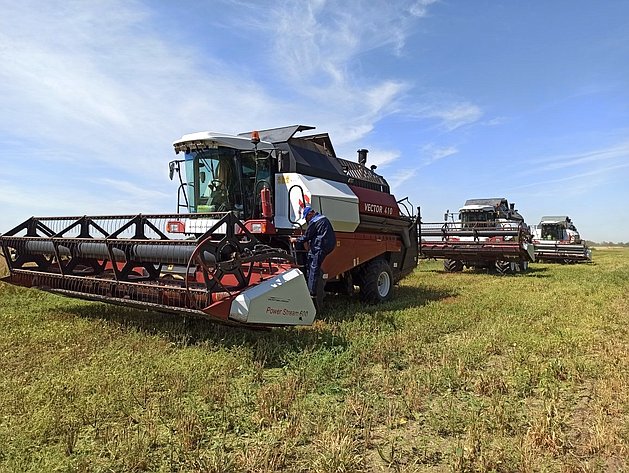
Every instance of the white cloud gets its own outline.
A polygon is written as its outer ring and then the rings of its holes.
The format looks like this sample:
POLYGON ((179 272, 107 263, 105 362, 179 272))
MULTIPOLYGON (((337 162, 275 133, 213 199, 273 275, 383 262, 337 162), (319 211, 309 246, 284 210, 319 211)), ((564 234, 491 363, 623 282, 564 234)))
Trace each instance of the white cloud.
POLYGON ((279 64, 285 64, 285 69, 293 79, 301 80, 307 77, 311 83, 315 73, 327 72, 335 84, 344 83, 352 73, 347 67, 348 63, 359 54, 381 47, 391 47, 394 51, 399 49, 408 34, 411 27, 417 19, 426 15, 428 6, 434 2, 426 0, 416 2, 402 1, 393 5, 385 0, 375 0, 368 2, 360 0, 348 0, 341 3, 316 0, 305 1, 284 2, 274 8, 264 4, 255 9, 251 15, 271 20, 257 23, 258 27, 274 35, 276 51, 282 59, 279 64))
POLYGON ((421 148, 421 154, 424 158, 423 159, 423 164, 428 165, 442 159, 455 154, 459 152, 458 148, 454 146, 449 146, 443 147, 437 146, 433 144, 427 144, 421 148))
POLYGON ((322 1, 290 2, 277 7, 247 5, 251 17, 248 24, 238 17, 238 29, 254 26, 274 43, 268 67, 274 74, 264 79, 283 79, 290 93, 274 96, 268 83, 258 83, 242 72, 243 65, 235 66, 212 57, 202 48, 204 43, 185 45, 151 28, 152 12, 141 3, 114 0, 107 2, 30 4, 13 2, 5 6, 0 21, 0 61, 0 107, 13 112, 0 116, 0 129, 10 130, 19 139, 32 138, 62 146, 79 161, 89 152, 91 160, 105 161, 112 166, 135 172, 141 167, 150 174, 154 168, 155 156, 171 152, 169 142, 183 132, 208 128, 234 132, 250 128, 252 123, 264 122, 271 126, 292 121, 322 123, 343 143, 363 138, 382 117, 397 110, 397 102, 410 85, 398 80, 385 79, 359 80, 353 69, 357 55, 373 49, 396 45, 407 35, 412 19, 409 10, 418 18, 431 2, 406 3, 402 8, 393 8, 385 1, 332 4, 322 1))
POLYGON ((417 175, 418 169, 416 168, 406 168, 404 169, 400 169, 389 179, 387 179, 393 192, 398 192, 403 184, 411 179, 417 175))
POLYGON ((482 117, 483 113, 479 106, 468 102, 460 102, 441 105, 433 105, 424 109, 422 115, 426 117, 435 118, 441 120, 441 126, 448 131, 452 131, 462 126, 476 122, 482 117))
POLYGON ((396 150, 382 150, 377 148, 375 149, 371 149, 369 150, 367 166, 375 165, 381 168, 389 165, 400 157, 400 152, 396 150))
POLYGON ((497 126, 502 125, 509 122, 511 120, 507 117, 498 116, 491 119, 485 121, 483 124, 487 126, 497 126))
POLYGON ((106 186, 117 191, 118 193, 122 193, 125 200, 136 202, 148 201, 160 199, 167 199, 171 197, 170 193, 153 189, 140 187, 137 183, 123 180, 106 178, 103 178, 94 180, 95 183, 106 186))
POLYGON ((397 53, 402 48, 410 27, 421 16, 419 8, 427 8, 431 2, 407 2, 394 6, 383 0, 368 2, 352 0, 342 3, 315 1, 288 2, 277 7, 261 6, 250 12, 252 16, 261 16, 263 10, 266 21, 257 23, 256 27, 274 41, 271 55, 278 58, 275 69, 286 75, 285 83, 317 107, 310 107, 310 114, 316 122, 327 123, 326 128, 337 137, 334 141, 339 143, 355 141, 365 136, 381 118, 402 108, 399 103, 404 93, 410 89, 411 84, 399 80, 371 77, 365 80, 359 59, 361 55, 378 48, 390 48, 392 53, 397 53), (351 116, 351 127, 345 125, 351 116), (416 15, 409 15, 409 11, 415 11, 416 15))
POLYGON ((479 122, 484 114, 480 106, 469 101, 458 98, 446 93, 429 91, 421 94, 413 100, 408 101, 401 109, 406 116, 424 120, 428 119, 437 120, 437 127, 449 132, 453 131, 461 127, 479 122))
POLYGON ((618 145, 606 148, 583 152, 539 158, 533 162, 542 164, 544 170, 550 171, 592 163, 600 164, 601 162, 618 159, 624 159, 629 160, 629 142, 625 142, 618 145))
POLYGON ((256 84, 236 77, 237 72, 214 61, 211 75, 201 73, 213 61, 206 58, 200 64, 201 51, 187 50, 159 37, 140 21, 149 19, 151 13, 138 4, 112 1, 105 4, 92 2, 63 5, 32 5, 12 4, 4 9, 0 22, 1 66, 0 75, 0 105, 11 112, 0 115, 0 128, 19 142, 35 140, 53 148, 62 148, 77 161, 103 162, 129 173, 155 177, 163 172, 153 164, 171 152, 170 142, 183 132, 223 124, 239 129, 251 125, 249 121, 282 107, 256 84), (221 110, 220 117, 211 112, 221 110), (241 111, 249 110, 246 118, 241 111))
MULTIPOLYGON (((0 195, 0 204, 3 209, 2 218, 3 232, 32 216, 60 215, 80 216, 85 215, 124 214, 136 214, 140 212, 151 212, 164 209, 144 194, 139 199, 129 198, 128 194, 89 192, 72 186, 58 187, 52 183, 38 187, 37 192, 26 192, 23 186, 10 182, 0 180, 0 187, 2 191, 0 195)), ((174 208, 174 202, 170 208, 174 208)))
POLYGON ((413 4, 409 10, 412 15, 418 17, 423 17, 427 16, 428 12, 428 7, 433 4, 437 2, 437 0, 418 0, 413 4))
POLYGON ((599 179, 605 175, 609 175, 619 170, 629 168, 629 163, 620 163, 601 167, 588 171, 555 178, 542 181, 537 181, 513 187, 513 189, 549 189, 550 195, 557 194, 557 186, 547 187, 551 184, 570 183, 569 186, 561 187, 565 191, 570 191, 576 189, 581 193, 604 184, 608 179, 599 179))

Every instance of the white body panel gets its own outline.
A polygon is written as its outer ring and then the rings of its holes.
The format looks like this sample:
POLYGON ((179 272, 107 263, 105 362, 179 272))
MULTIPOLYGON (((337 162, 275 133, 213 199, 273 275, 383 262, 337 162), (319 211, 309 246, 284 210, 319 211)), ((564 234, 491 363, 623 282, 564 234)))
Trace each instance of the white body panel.
POLYGON ((531 243, 522 243, 523 247, 527 252, 529 256, 531 261, 535 262, 535 245, 531 243))
POLYGON ((301 325, 312 325, 316 314, 315 307, 309 293, 303 273, 299 269, 295 268, 278 275, 245 290, 235 298, 231 305, 229 318, 243 323, 254 324, 301 325))
POLYGON ((278 173, 275 179, 275 227, 289 229, 304 225, 306 220, 301 217, 301 209, 308 204, 315 210, 325 215, 330 221, 335 231, 344 232, 354 232, 359 223, 359 199, 351 190, 347 184, 294 173, 278 173))
POLYGON ((535 241, 539 241, 541 238, 541 233, 542 229, 541 226, 535 226, 535 225, 531 227, 533 236, 533 238, 535 241))

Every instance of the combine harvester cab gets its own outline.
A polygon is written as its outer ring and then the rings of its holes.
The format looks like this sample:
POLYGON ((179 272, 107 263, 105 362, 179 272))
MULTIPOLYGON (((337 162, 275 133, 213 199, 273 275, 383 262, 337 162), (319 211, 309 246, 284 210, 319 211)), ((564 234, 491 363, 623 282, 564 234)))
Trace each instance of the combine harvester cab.
POLYGON ((262 326, 311 325, 316 315, 315 303, 309 294, 304 275, 303 255, 295 250, 290 239, 302 233, 305 222, 300 211, 306 204, 329 217, 337 237, 337 247, 323 262, 320 296, 325 291, 352 293, 357 284, 365 301, 378 302, 391 298, 393 284, 415 268, 418 256, 417 217, 402 211, 382 177, 366 166, 366 150, 360 150, 358 163, 337 158, 327 134, 294 137, 298 133, 313 127, 299 125, 236 135, 205 132, 186 135, 174 143, 175 152, 184 156, 170 163, 170 177, 179 176, 178 213, 125 216, 33 217, 0 236, 0 244, 11 274, 2 280, 15 285, 33 287, 68 296, 166 312, 201 316, 225 324, 262 326))
POLYGON ((422 257, 443 259, 445 272, 460 272, 466 267, 492 270, 500 274, 516 273, 527 270, 529 262, 534 261, 534 249, 531 235, 523 217, 515 209, 515 205, 510 203, 504 198, 468 200, 458 213, 446 212, 444 222, 432 223, 421 223, 420 233, 422 257))
POLYGON ((581 238, 579 233, 569 217, 567 216, 544 216, 536 227, 533 228, 536 260, 541 262, 562 263, 566 264, 577 263, 586 263, 592 261, 592 253, 590 249, 581 238))

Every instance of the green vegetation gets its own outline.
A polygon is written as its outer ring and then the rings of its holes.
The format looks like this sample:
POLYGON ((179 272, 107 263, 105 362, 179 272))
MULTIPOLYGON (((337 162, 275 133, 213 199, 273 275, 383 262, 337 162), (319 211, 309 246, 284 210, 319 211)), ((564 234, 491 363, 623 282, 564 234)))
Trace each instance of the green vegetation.
POLYGON ((330 299, 326 313, 312 327, 266 331, 231 329, 205 322, 62 298, 47 293, 0 284, 0 471, 288 471, 342 472, 462 471, 629 471, 629 253, 627 249, 595 249, 593 265, 533 265, 529 274, 506 277, 470 272, 445 274, 439 261, 422 262, 416 273, 401 284, 392 303, 370 308, 346 298, 330 299))

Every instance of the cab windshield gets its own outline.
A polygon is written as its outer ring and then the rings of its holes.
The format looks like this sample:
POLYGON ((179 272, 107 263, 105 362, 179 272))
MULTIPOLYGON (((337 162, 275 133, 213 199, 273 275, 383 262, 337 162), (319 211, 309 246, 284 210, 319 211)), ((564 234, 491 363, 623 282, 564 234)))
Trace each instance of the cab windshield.
POLYGON ((465 227, 478 227, 494 225, 495 221, 495 212, 477 211, 463 211, 460 213, 461 221, 465 227))
POLYGON ((254 191, 256 176, 256 166, 253 152, 246 152, 226 147, 215 148, 186 152, 185 157, 186 174, 188 189, 189 211, 193 213, 200 212, 220 212, 235 211, 241 219, 250 216, 254 207, 254 191))
POLYGON ((543 224, 542 227, 542 232, 541 237, 545 240, 562 240, 563 229, 560 225, 556 224, 543 224))

